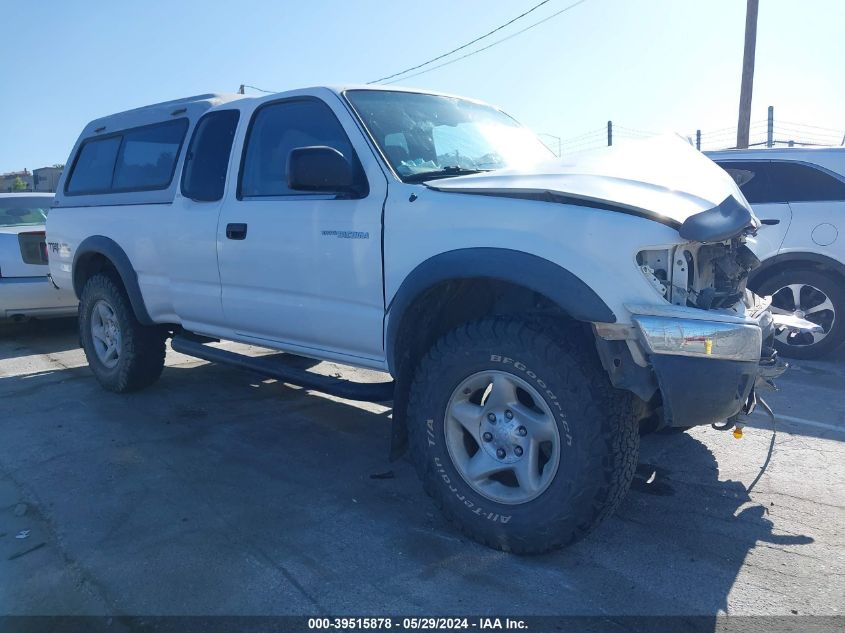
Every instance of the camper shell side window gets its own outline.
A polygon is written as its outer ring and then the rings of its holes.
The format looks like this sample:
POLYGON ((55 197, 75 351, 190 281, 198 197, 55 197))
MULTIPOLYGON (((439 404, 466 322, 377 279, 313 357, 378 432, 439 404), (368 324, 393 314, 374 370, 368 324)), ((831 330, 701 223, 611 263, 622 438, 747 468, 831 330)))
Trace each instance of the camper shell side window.
POLYGON ((123 193, 137 191, 151 191, 167 189, 172 182, 190 120, 181 118, 123 130, 107 136, 88 138, 82 142, 72 165, 70 174, 65 184, 64 193, 68 196, 94 194, 123 193))

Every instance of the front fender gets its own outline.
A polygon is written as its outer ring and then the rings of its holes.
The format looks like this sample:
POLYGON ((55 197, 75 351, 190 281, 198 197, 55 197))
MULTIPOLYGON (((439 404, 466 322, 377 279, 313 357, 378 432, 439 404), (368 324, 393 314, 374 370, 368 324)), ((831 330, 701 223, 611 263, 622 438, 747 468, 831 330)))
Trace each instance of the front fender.
POLYGON ((540 257, 520 251, 489 247, 477 247, 449 251, 433 256, 419 264, 405 279, 388 305, 385 343, 387 362, 392 368, 395 355, 395 347, 405 312, 416 298, 440 283, 452 280, 473 279, 487 279, 509 282, 540 293, 552 301, 573 318, 580 321, 611 323, 616 322, 616 316, 603 300, 583 281, 565 268, 540 257))

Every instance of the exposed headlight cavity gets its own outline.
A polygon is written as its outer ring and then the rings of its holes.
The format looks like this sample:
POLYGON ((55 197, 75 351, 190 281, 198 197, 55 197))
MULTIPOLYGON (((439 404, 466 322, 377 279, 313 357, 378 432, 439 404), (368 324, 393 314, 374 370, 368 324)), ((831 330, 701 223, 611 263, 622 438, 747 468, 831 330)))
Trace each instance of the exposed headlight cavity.
POLYGON ((669 271, 671 270, 672 252, 669 248, 665 250, 648 250, 640 251, 637 256, 637 262, 642 273, 646 279, 659 294, 667 300, 671 300, 671 276, 669 271))
POLYGON ((704 309, 722 309, 731 307, 742 299, 749 272, 759 265, 759 261, 747 247, 742 239, 736 238, 723 242, 711 244, 689 243, 665 249, 651 249, 640 251, 637 256, 637 263, 642 274, 661 296, 673 304, 704 309))

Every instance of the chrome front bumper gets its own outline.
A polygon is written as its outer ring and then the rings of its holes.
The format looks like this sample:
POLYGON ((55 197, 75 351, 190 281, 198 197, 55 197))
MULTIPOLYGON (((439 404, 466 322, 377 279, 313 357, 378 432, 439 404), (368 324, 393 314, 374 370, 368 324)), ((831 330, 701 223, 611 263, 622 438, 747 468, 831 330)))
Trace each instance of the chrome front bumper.
POLYGON ((744 315, 738 311, 705 311, 675 306, 630 306, 637 338, 656 376, 662 398, 665 423, 672 426, 690 426, 723 422, 745 410, 755 399, 756 389, 763 384, 771 385, 774 378, 785 370, 786 366, 778 360, 772 344, 775 328, 767 299, 748 294, 744 315))
POLYGON ((637 316, 633 320, 638 330, 647 353, 651 355, 669 355, 741 361, 758 361, 761 356, 763 333, 761 326, 757 324, 731 323, 650 316, 637 316))

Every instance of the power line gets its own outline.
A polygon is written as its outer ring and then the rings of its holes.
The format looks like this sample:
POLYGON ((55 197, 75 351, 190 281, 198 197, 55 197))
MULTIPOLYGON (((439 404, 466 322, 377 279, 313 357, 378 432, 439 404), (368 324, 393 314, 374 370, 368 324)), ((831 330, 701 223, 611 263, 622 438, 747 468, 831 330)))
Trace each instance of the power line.
POLYGON ((503 29, 548 3, 551 0, 543 0, 526 11, 507 22, 484 34, 456 48, 415 66, 411 67, 399 72, 368 82, 367 84, 378 83, 418 69, 444 58, 454 53, 464 49, 481 40, 503 29))
MULTIPOLYGON (((714 130, 706 131, 702 131, 702 135, 707 134, 715 134, 721 132, 728 132, 732 135, 736 134, 736 126, 728 126, 730 127, 721 128, 714 130)), ((751 127, 762 125, 767 125, 767 119, 762 119, 751 122, 751 127)))
POLYGON ((602 135, 606 134, 606 127, 603 127, 586 132, 570 138, 563 139, 564 143, 574 142, 583 138, 596 135, 602 135))
POLYGON ((488 45, 465 54, 456 58, 434 66, 392 81, 385 81, 385 84, 391 84, 418 76, 446 66, 484 51, 513 38, 562 14, 587 1, 588 0, 578 0, 578 1, 553 14, 526 27, 508 36, 494 42, 488 45))
POLYGON ((838 139, 840 135, 829 133, 819 133, 801 130, 785 126, 775 126, 774 130, 775 134, 782 135, 788 135, 794 137, 806 138, 812 140, 825 140, 838 139))
POLYGON ((613 127, 614 132, 617 130, 621 130, 621 131, 642 136, 649 137, 658 135, 658 133, 652 131, 642 130, 625 126, 614 124, 613 127))
POLYGON ((793 123, 784 121, 780 123, 788 125, 792 125, 796 126, 813 128, 821 130, 824 130, 836 133, 837 135, 842 131, 837 129, 808 124, 798 123, 793 123))
POLYGON ((822 140, 839 139, 839 133, 816 132, 807 130, 802 130, 791 126, 777 125, 773 126, 776 133, 784 133, 790 135, 797 135, 801 137, 817 140, 822 140))
POLYGON ((278 91, 267 90, 250 85, 245 84, 241 84, 238 93, 240 94, 244 94, 244 89, 249 88, 263 93, 270 94, 274 94, 278 92, 278 91))

